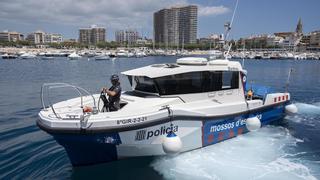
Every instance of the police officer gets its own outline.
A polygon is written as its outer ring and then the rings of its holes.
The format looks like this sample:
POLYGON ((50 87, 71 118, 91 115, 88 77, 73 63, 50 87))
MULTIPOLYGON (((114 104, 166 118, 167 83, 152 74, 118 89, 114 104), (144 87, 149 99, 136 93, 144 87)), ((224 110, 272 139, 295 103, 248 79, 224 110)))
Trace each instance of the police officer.
POLYGON ((109 111, 116 111, 120 109, 120 104, 121 88, 119 80, 119 76, 115 74, 113 74, 110 79, 112 85, 109 89, 105 88, 104 87, 102 91, 108 95, 109 96, 108 101, 109 101, 108 103, 109 111))

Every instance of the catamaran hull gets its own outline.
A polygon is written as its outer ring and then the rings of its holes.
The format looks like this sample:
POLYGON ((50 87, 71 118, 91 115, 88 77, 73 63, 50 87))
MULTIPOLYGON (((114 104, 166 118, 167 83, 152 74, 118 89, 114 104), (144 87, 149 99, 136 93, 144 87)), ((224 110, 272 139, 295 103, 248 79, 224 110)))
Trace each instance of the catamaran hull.
MULTIPOLYGON (((93 164, 114 161, 120 159, 129 157, 150 156, 165 155, 162 146, 163 139, 170 132, 171 128, 169 120, 164 120, 154 125, 126 131, 116 132, 87 132, 83 130, 77 133, 59 132, 50 131, 57 142, 65 148, 71 162, 75 166, 93 164)), ((260 119, 262 125, 267 125, 273 122, 283 119, 285 112, 285 105, 288 103, 282 103, 252 111, 243 113, 221 117, 189 117, 173 117, 172 122, 173 131, 180 137, 183 144, 182 152, 193 150, 220 142, 248 132, 246 125, 246 119, 254 116, 260 119)))

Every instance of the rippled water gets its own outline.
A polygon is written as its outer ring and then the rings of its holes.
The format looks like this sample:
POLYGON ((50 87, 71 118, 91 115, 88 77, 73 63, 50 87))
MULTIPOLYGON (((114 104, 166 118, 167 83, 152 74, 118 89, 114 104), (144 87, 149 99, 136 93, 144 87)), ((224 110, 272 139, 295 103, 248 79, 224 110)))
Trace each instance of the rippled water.
MULTIPOLYGON (((117 59, 113 61, 92 61, 85 59, 77 61, 69 61, 61 57, 53 61, 31 60, 0 60, 0 179, 53 179, 87 179, 91 178, 114 179, 232 179, 320 179, 320 61, 255 61, 249 60, 245 62, 245 66, 249 73, 249 82, 269 85, 278 90, 283 90, 289 69, 294 68, 289 89, 295 102, 299 109, 299 113, 294 116, 286 116, 281 126, 268 126, 255 133, 250 133, 212 146, 181 154, 175 157, 154 157, 126 159, 115 162, 83 167, 73 168, 70 163, 64 149, 54 141, 52 137, 38 128, 35 124, 40 107, 40 86, 46 82, 66 82, 81 86, 93 92, 98 92, 100 88, 106 84, 110 86, 108 79, 111 74, 154 63, 174 62, 175 57, 148 57, 139 59, 117 59)), ((121 77, 123 89, 129 89, 126 77, 121 77)))

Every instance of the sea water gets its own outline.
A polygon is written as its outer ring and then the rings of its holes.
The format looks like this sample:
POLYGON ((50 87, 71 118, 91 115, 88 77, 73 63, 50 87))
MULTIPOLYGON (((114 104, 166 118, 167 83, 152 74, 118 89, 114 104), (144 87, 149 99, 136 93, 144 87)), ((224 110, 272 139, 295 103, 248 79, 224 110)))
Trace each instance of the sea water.
MULTIPOLYGON (((147 57, 143 58, 120 58, 113 61, 98 61, 83 59, 76 61, 70 61, 65 58, 59 58, 47 61, 33 59, 29 60, 0 60, 0 175, 0 179, 131 179, 267 179, 320 179, 320 61, 250 60, 245 60, 245 67, 248 71, 248 83, 261 84, 272 86, 278 91, 284 91, 289 70, 293 67, 289 88, 293 101, 299 109, 299 113, 292 116, 286 116, 280 125, 263 127, 259 131, 247 134, 204 148, 184 153, 174 157, 156 157, 134 158, 103 164, 81 167, 72 167, 64 149, 54 141, 52 137, 38 128, 35 123, 41 107, 40 98, 40 88, 43 83, 52 82, 67 82, 83 87, 94 93, 98 93, 102 86, 110 86, 109 79, 111 74, 155 63, 171 63, 175 61, 176 57, 147 57)), ((128 80, 123 76, 119 76, 123 89, 129 90, 128 80)), ((68 92, 59 95, 61 99, 74 94, 68 92)))

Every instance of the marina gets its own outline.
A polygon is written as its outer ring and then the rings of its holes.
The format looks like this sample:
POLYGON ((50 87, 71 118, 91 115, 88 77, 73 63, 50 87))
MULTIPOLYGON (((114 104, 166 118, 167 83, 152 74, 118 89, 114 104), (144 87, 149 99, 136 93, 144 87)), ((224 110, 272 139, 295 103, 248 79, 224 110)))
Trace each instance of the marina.
MULTIPOLYGON (((92 58, 98 60, 107 60, 111 57, 128 58, 138 58, 150 56, 174 56, 178 57, 185 56, 204 56, 210 57, 213 59, 215 59, 223 56, 222 51, 218 50, 195 50, 191 51, 183 50, 184 51, 176 50, 153 49, 143 48, 135 48, 131 49, 121 48, 117 50, 103 50, 105 49, 90 50, 82 49, 84 50, 72 49, 68 50, 50 49, 30 49, 8 48, 0 48, 0 54, 3 59, 32 59, 35 57, 40 57, 37 59, 42 59, 41 57, 67 57, 71 55, 75 57, 69 59, 88 59, 92 58)), ((297 52, 281 50, 244 50, 246 51, 240 50, 236 51, 230 51, 230 59, 254 59, 258 60, 265 59, 282 60, 286 59, 291 60, 320 60, 320 52, 315 51, 313 52, 297 52)), ((53 59, 51 58, 43 58, 46 59, 53 59)))

